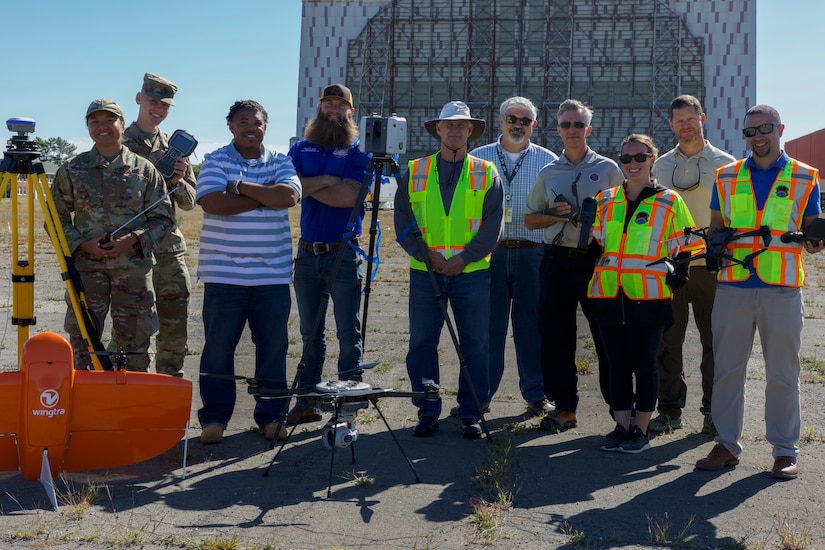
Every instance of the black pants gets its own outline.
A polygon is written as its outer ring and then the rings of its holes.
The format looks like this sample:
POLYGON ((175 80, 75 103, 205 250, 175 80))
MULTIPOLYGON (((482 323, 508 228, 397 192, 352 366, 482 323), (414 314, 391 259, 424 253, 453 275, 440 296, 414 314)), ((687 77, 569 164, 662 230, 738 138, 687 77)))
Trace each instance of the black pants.
POLYGON ((540 308, 542 341, 541 364, 545 396, 555 403, 557 409, 569 412, 576 412, 578 402, 576 357, 577 337, 577 325, 576 314, 579 303, 589 324, 599 365, 599 382, 601 391, 606 403, 610 403, 609 396, 608 365, 598 327, 595 323, 587 293, 587 288, 593 273, 596 257, 592 252, 581 252, 576 249, 546 244, 540 270, 540 308))
POLYGON ((609 366, 609 372, 611 407, 613 411, 623 411, 632 410, 635 401, 636 411, 651 412, 655 409, 658 390, 658 374, 656 360, 664 325, 656 324, 649 325, 624 324, 620 325, 600 325, 601 334, 607 355, 609 366))

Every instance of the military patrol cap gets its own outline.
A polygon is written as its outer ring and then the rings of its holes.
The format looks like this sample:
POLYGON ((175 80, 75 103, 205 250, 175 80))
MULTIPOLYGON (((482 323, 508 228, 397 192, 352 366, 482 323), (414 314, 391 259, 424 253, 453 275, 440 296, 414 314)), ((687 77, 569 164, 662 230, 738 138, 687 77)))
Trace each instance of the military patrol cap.
POLYGON ((93 101, 91 103, 87 109, 86 116, 87 119, 93 112, 100 111, 107 111, 117 115, 122 119, 124 116, 123 112, 119 105, 114 100, 107 98, 101 98, 93 101))
POLYGON ((174 83, 167 79, 155 74, 147 72, 144 76, 144 80, 142 92, 148 97, 171 105, 175 105, 173 98, 178 88, 174 83))
POLYGON ((349 88, 341 84, 334 84, 326 87, 323 91, 320 99, 321 103, 324 99, 335 97, 343 99, 352 107, 354 107, 352 94, 349 88))

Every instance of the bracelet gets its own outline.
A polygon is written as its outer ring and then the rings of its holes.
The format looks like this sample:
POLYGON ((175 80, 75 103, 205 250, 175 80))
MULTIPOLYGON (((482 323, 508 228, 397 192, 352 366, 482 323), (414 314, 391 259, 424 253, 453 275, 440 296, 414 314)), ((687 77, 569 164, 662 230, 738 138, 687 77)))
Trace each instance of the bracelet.
POLYGON ((242 182, 242 180, 238 179, 239 180, 235 180, 232 184, 232 190, 235 195, 240 195, 240 186, 242 182))

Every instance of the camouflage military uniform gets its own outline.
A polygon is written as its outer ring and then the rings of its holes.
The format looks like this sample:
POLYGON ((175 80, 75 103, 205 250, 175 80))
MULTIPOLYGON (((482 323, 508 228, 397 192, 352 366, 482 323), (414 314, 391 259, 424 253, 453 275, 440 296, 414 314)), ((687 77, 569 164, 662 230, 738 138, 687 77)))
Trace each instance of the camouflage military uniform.
MULTIPOLYGON (((154 250, 154 264, 152 270, 152 280, 156 297, 156 306, 159 323, 159 331, 156 338, 155 368, 158 373, 183 376, 182 369, 187 350, 187 332, 188 310, 191 287, 189 271, 184 258, 187 243, 177 226, 154 250)), ((163 156, 168 149, 168 136, 160 130, 154 134, 144 133, 134 121, 123 133, 124 144, 132 151, 154 162, 163 156)), ((173 216, 176 206, 185 211, 192 210, 195 205, 195 177, 192 167, 188 164, 186 174, 178 183, 178 189, 171 195, 173 216)), ((176 186, 167 179, 164 193, 172 190, 176 186)))
MULTIPOLYGON (((115 258, 97 258, 84 252, 79 248, 86 240, 114 230, 163 196, 164 180, 152 164, 124 147, 118 156, 109 162, 94 148, 78 155, 58 169, 52 188, 56 209, 77 269, 83 279, 88 306, 102 323, 111 307, 112 322, 117 338, 116 346, 127 352, 138 352, 127 356, 127 369, 146 371, 150 363, 148 352, 151 336, 158 327, 149 275, 152 264, 152 251, 174 227, 174 219, 168 199, 134 222, 123 232, 132 231, 140 242, 132 250, 115 258)), ((74 349, 76 368, 87 368, 92 363, 86 354, 78 353, 86 350, 73 310, 69 307, 64 324, 74 349)))

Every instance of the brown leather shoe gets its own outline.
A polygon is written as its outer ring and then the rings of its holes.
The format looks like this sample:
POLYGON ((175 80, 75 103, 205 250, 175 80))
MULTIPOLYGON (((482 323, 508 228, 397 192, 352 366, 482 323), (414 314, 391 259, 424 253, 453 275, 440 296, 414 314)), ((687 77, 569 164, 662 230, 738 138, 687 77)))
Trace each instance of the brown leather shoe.
MULTIPOLYGON (((259 429, 259 433, 265 437, 265 439, 270 441, 274 439, 276 431, 278 427, 278 422, 272 422, 263 427, 259 429)), ((278 440, 282 441, 286 439, 288 435, 288 431, 283 425, 278 433, 278 440)))
POLYGON ((527 410, 532 414, 537 416, 543 413, 550 413, 553 409, 553 405, 546 398, 541 400, 527 403, 527 410))
POLYGON ((297 403, 288 414, 286 420, 287 424, 291 425, 321 421, 322 417, 320 414, 315 413, 313 408, 308 405, 297 403))
POLYGON ((796 458, 789 456, 780 456, 775 458, 771 473, 771 477, 778 479, 788 480, 789 479, 795 479, 798 474, 798 467, 796 458))
POLYGON ((224 429, 221 425, 213 423, 203 426, 200 441, 203 444, 218 444, 222 442, 222 437, 224 429))
POLYGON ((727 466, 735 466, 739 464, 739 459, 730 452, 724 445, 717 443, 706 457, 696 462, 695 467, 702 470, 719 470, 727 466))

